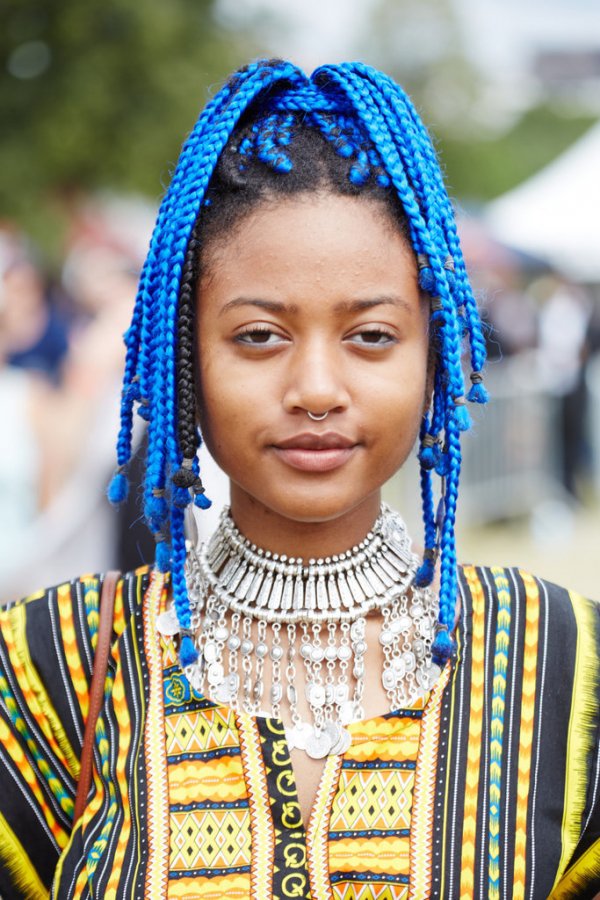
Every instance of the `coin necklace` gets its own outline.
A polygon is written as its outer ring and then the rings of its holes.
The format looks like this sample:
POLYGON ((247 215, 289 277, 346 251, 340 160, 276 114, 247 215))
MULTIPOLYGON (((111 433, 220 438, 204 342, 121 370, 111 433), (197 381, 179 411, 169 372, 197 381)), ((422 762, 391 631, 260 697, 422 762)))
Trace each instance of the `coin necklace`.
MULTIPOLYGON (((199 659, 185 671, 193 686, 213 700, 249 714, 280 718, 282 703, 287 703, 292 725, 286 729, 290 749, 299 748, 315 759, 346 752, 351 742, 346 724, 364 717, 362 702, 365 672, 366 616, 378 610, 382 624, 379 636, 384 658, 381 679, 392 711, 408 705, 435 683, 441 671, 431 661, 430 649, 437 616, 436 600, 429 588, 418 588, 412 583, 418 563, 401 517, 384 504, 375 525, 362 542, 344 553, 318 559, 291 558, 258 548, 238 531, 227 507, 223 510, 218 527, 207 543, 189 547, 186 574, 199 659), (303 722, 298 711, 297 674, 299 664, 304 667, 306 698, 312 721, 303 722), (271 686, 266 695, 264 684, 269 673, 271 686)), ((178 631, 173 609, 162 616, 161 631, 178 631)))

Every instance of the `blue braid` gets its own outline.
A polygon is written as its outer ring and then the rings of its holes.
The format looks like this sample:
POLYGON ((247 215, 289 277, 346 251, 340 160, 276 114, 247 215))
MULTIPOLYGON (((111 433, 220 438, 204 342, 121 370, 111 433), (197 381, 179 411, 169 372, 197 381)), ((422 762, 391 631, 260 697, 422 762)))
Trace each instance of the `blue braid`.
MULTIPOLYGON (((418 164, 412 171, 416 180, 421 181, 420 175, 428 164, 432 183, 422 193, 423 201, 443 226, 445 233, 445 241, 454 264, 457 299, 458 305, 467 304, 474 371, 480 372, 485 361, 485 345, 475 301, 467 276, 453 215, 431 141, 426 130, 420 121, 408 97, 402 95, 402 102, 398 102, 400 91, 397 85, 384 74, 377 79, 380 92, 380 111, 392 129, 396 137, 403 141, 403 133, 417 135, 419 139, 414 148, 414 154, 418 164)), ((356 70, 363 71, 370 80, 374 73, 367 67, 356 64, 356 70)), ((433 283, 427 287, 432 293, 435 287, 433 283)))
MULTIPOLYGON (((286 81, 293 85, 306 84, 306 77, 290 63, 277 63, 271 66, 256 62, 229 82, 204 110, 183 149, 169 188, 160 208, 137 298, 135 324, 130 333, 131 347, 124 383, 119 465, 130 455, 132 397, 129 392, 136 363, 142 414, 148 418, 148 443, 144 497, 145 517, 156 539, 156 564, 161 571, 172 570, 174 603, 182 630, 190 629, 189 606, 184 572, 185 548, 183 506, 192 501, 189 492, 167 484, 167 479, 183 463, 177 439, 176 402, 176 362, 175 355, 178 302, 182 269, 189 237, 217 161, 240 117, 259 93, 278 82, 286 81)), ((182 661, 192 658, 185 632, 181 650, 182 661)), ((199 492, 193 497, 197 505, 206 508, 210 502, 199 492)), ((280 145, 292 139, 288 129, 288 136, 280 136, 280 145)), ((272 148, 267 141, 263 149, 267 154, 272 148)), ((198 476, 197 463, 192 464, 198 476)))
MULTIPOLYGON (((428 226, 437 242, 441 236, 441 230, 439 226, 439 210, 447 201, 445 190, 438 191, 434 173, 429 174, 425 158, 430 162, 435 159, 434 151, 428 133, 416 115, 412 106, 406 103, 407 98, 391 80, 384 76, 373 80, 374 71, 355 63, 352 68, 368 82, 370 95, 377 107, 378 114, 386 123, 401 154, 403 164, 408 174, 410 182, 424 211, 428 226), (390 100, 401 101, 394 104, 394 109, 390 108, 390 100)), ((435 172, 439 171, 435 162, 435 172)))
POLYGON ((183 667, 194 663, 198 656, 191 634, 191 612, 187 595, 187 589, 185 577, 185 568, 186 550, 184 532, 184 511, 174 506, 171 516, 171 525, 173 537, 172 556, 172 585, 174 604, 180 626, 182 630, 182 637, 180 647, 180 659, 183 667))
POLYGON ((461 462, 461 455, 459 429, 453 418, 449 417, 446 426, 446 440, 450 462, 445 479, 445 488, 443 501, 444 511, 441 539, 441 572, 439 602, 439 630, 432 646, 432 652, 435 662, 442 663, 454 652, 455 646, 450 636, 454 628, 457 586, 457 564, 454 532, 461 462))
MULTIPOLYGON (((443 414, 447 448, 446 487, 444 509, 442 528, 442 560, 440 594, 439 633, 434 644, 436 660, 443 663, 454 649, 448 633, 453 629, 456 588, 456 559, 454 527, 460 460, 459 430, 465 430, 470 424, 464 404, 464 384, 461 365, 461 335, 457 320, 457 307, 461 304, 456 289, 456 277, 450 280, 445 267, 450 243, 442 231, 440 213, 431 214, 432 196, 443 207, 450 206, 444 190, 440 200, 441 177, 437 164, 432 165, 434 154, 424 128, 419 123, 415 129, 407 129, 408 135, 419 137, 419 147, 412 149, 415 155, 421 147, 420 166, 409 164, 404 142, 396 143, 399 130, 395 125, 389 126, 390 115, 381 115, 382 104, 373 99, 381 81, 370 69, 368 80, 360 77, 361 66, 324 67, 312 77, 317 78, 323 73, 345 91, 383 159, 409 219, 415 251, 426 254, 432 271, 436 297, 440 307, 434 314, 437 321, 441 360, 445 363, 446 381, 445 389, 438 383, 436 392, 437 415, 443 414), (426 222, 424 218, 429 212, 432 222, 426 222)), ((430 472, 422 465, 421 481, 427 552, 433 549, 429 542, 433 533, 430 472)), ((431 560, 426 558, 418 576, 425 581, 433 575, 431 560)), ((412 121, 416 121, 411 107, 407 105, 412 121)), ((400 100, 400 88, 395 88, 396 97, 400 100)))
POLYGON ((186 665, 196 654, 189 634, 190 612, 185 580, 184 508, 191 502, 205 509, 210 503, 203 493, 197 457, 185 459, 179 443, 177 399, 177 354, 179 299, 188 244, 219 159, 244 114, 256 104, 256 112, 233 151, 238 155, 240 173, 255 159, 283 177, 294 167, 289 151, 298 126, 317 129, 340 157, 349 160, 348 179, 358 190, 374 178, 380 187, 393 189, 403 207, 414 250, 418 257, 420 286, 431 295, 431 324, 437 359, 430 415, 424 415, 420 436, 421 488, 425 533, 425 557, 417 577, 420 584, 431 583, 439 540, 441 563, 439 630, 433 647, 437 662, 443 662, 454 651, 449 635, 453 628, 456 591, 456 558, 454 528, 460 468, 460 432, 468 427, 461 359, 463 325, 470 343, 472 374, 468 400, 481 403, 488 399, 480 377, 485 360, 485 344, 473 294, 468 280, 451 207, 431 140, 407 96, 391 79, 361 63, 324 66, 314 72, 310 80, 291 63, 259 61, 236 73, 204 109, 182 150, 171 184, 162 202, 140 284, 132 324, 126 338, 127 350, 117 454, 118 470, 109 492, 118 501, 126 491, 125 467, 130 459, 133 404, 139 402, 138 413, 148 420, 148 444, 144 498, 144 515, 157 540, 156 561, 160 570, 171 568, 175 609, 182 629, 181 660, 186 665), (442 475, 441 521, 436 523, 432 474, 442 475))
POLYGON ((120 426, 117 441, 117 458, 118 468, 108 487, 107 493, 110 503, 117 504, 126 499, 129 486, 125 469, 130 460, 131 454, 133 411, 133 404, 138 395, 140 385, 134 380, 138 354, 140 325, 142 312, 141 304, 136 301, 131 325, 125 335, 126 355, 124 377, 124 384, 128 384, 128 389, 122 391, 120 406, 120 426))
MULTIPOLYGON (((421 461, 420 474, 420 480, 422 504, 424 523, 424 536, 425 548, 424 559, 415 576, 416 585, 425 586, 431 584, 434 575, 435 567, 436 541, 437 537, 433 494, 430 469, 421 461)), ((422 445, 429 430, 428 416, 424 415, 420 436, 422 445)))

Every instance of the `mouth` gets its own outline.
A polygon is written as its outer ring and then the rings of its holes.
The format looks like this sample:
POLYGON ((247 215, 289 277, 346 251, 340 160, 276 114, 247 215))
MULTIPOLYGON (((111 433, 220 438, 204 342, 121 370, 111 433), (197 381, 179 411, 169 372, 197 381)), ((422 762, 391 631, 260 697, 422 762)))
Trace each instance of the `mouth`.
POLYGON ((344 465, 354 454, 359 447, 358 443, 343 435, 331 432, 321 434, 303 433, 278 442, 271 446, 275 453, 284 463, 297 470, 308 472, 325 472, 332 471, 344 465))

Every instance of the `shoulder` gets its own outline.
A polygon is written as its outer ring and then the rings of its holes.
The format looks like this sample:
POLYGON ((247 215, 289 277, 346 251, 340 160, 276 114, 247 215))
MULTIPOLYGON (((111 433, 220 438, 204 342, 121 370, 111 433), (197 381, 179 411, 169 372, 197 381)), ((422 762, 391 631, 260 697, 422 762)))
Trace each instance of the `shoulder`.
POLYGON ((463 565, 459 567, 459 580, 461 593, 468 596, 476 605, 478 601, 488 606, 513 606, 517 603, 524 603, 532 610, 537 609, 565 617, 584 615, 593 619, 600 615, 600 604, 593 600, 583 597, 576 592, 516 567, 486 566, 463 565))
POLYGON ((514 654, 520 666, 536 664, 547 681, 564 678, 573 684, 583 680, 596 686, 600 675, 600 604, 564 587, 555 584, 518 568, 461 566, 459 573, 460 592, 464 610, 463 618, 465 634, 470 641, 485 640, 488 657, 506 644, 509 654, 514 654))
MULTIPOLYGON (((7 647, 28 646, 28 653, 46 653, 52 644, 72 644, 74 650, 87 641, 94 650, 99 621, 101 593, 105 574, 84 574, 57 585, 41 589, 18 601, 10 603, 0 609, 0 638, 7 647)), ((116 586, 113 620, 113 634, 117 639, 125 628, 132 615, 141 605, 149 578, 150 568, 146 566, 136 570, 122 574, 116 586)))

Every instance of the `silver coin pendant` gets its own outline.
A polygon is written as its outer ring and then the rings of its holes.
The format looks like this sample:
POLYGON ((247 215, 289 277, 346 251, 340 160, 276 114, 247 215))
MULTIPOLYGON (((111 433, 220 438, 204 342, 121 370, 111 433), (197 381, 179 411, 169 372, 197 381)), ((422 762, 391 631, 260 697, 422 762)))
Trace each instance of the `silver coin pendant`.
POLYGON ((319 731, 312 729, 312 733, 308 738, 305 749, 308 756, 314 759, 322 759, 330 754, 332 743, 329 735, 325 730, 319 731))

